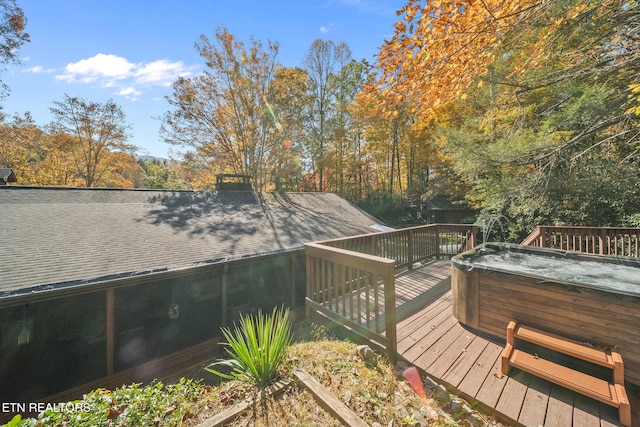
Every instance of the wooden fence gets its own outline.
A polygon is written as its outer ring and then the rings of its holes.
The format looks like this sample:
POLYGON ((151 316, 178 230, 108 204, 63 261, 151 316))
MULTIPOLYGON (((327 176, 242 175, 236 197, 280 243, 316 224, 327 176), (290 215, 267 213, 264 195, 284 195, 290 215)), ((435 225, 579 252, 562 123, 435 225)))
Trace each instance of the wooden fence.
POLYGON ((606 227, 585 227, 551 226, 539 226, 521 243, 525 245, 552 248, 601 255, 614 255, 634 257, 640 257, 640 228, 606 227))
POLYGON ((396 356, 395 282, 394 277, 396 261, 367 254, 362 254, 312 243, 305 245, 307 256, 307 283, 306 312, 307 318, 316 321, 326 320, 338 323, 370 341, 379 349, 386 352, 391 356, 396 356))
POLYGON ((472 225, 442 224, 429 225, 305 244, 307 277, 306 312, 308 318, 315 321, 329 321, 345 327, 388 354, 391 359, 396 356, 396 344, 395 270, 399 268, 412 268, 416 262, 452 255, 475 246, 477 227, 472 225))
POLYGON ((419 226, 384 232, 361 235, 324 241, 315 243, 327 246, 344 249, 355 252, 396 260, 396 268, 407 267, 411 269, 414 263, 429 259, 455 255, 462 250, 473 248, 476 243, 477 226, 473 225, 447 224, 430 224, 432 225, 419 226))
MULTIPOLYGON (((451 256, 476 246, 477 226, 456 224, 432 224, 385 232, 375 233, 305 244, 307 277, 306 312, 308 318, 315 321, 330 322, 348 329, 388 354, 391 359, 396 356, 396 345, 395 273, 398 268, 412 268, 417 262, 451 256)), ((526 245, 555 248, 595 254, 640 257, 640 229, 629 228, 561 227, 540 226, 521 244, 526 245)))

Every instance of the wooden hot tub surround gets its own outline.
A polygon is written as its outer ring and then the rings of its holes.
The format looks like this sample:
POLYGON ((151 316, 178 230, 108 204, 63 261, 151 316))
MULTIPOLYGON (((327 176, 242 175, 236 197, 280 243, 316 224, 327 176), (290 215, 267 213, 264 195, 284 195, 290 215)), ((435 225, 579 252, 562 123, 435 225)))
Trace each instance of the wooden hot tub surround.
MULTIPOLYGON (((538 275, 511 272, 474 264, 473 260, 486 245, 482 245, 474 249, 452 258, 452 274, 453 314, 463 324, 474 329, 503 338, 508 324, 513 321, 550 332, 585 344, 614 349, 623 356, 625 380, 640 386, 640 288, 627 292, 609 291, 569 281, 546 277, 544 270, 538 275)), ((628 258, 596 256, 549 249, 536 248, 505 244, 486 244, 493 250, 507 250, 525 252, 543 256, 563 257, 568 263, 578 259, 601 262, 604 269, 613 268, 620 263, 637 269, 640 278, 640 261, 628 258)))

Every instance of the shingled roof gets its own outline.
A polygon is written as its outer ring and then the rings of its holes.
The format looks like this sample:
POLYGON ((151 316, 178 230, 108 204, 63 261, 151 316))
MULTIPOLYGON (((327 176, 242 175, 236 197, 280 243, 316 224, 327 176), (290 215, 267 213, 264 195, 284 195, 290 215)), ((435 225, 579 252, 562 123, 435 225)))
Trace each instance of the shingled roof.
POLYGON ((240 191, 217 191, 210 192, 14 187, 0 188, 0 296, 67 284, 87 284, 123 275, 136 275, 166 269, 183 268, 204 263, 218 262, 223 259, 299 248, 307 242, 372 232, 376 220, 336 195, 325 193, 259 193, 240 191))
POLYGON ((5 185, 8 183, 13 183, 17 182, 17 179, 12 169, 10 168, 0 168, 0 185, 5 185))

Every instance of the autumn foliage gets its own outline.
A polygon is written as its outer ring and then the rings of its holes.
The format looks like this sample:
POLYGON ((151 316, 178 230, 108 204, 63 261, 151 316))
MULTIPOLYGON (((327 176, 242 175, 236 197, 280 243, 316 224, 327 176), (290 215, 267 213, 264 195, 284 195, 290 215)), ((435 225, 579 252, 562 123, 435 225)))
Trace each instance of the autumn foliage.
POLYGON ((520 1, 504 0, 482 1, 429 1, 425 4, 418 0, 413 0, 397 13, 403 18, 395 24, 395 35, 381 47, 377 62, 382 72, 380 83, 385 90, 410 98, 422 111, 432 111, 440 106, 458 98, 479 77, 488 73, 488 67, 494 60, 499 48, 511 33, 516 25, 536 10, 537 2, 528 0, 520 1))
POLYGON ((26 182, 69 185, 140 185, 154 187, 212 189, 215 173, 230 172, 252 175, 257 190, 332 191, 358 203, 374 200, 409 200, 410 205, 424 207, 432 198, 442 196, 465 202, 489 215, 499 215, 509 221, 509 236, 515 240, 536 225, 554 223, 581 225, 640 225, 640 5, 638 1, 514 0, 409 0, 398 13, 393 35, 381 46, 375 64, 354 60, 347 45, 326 40, 313 41, 300 67, 283 67, 278 60, 279 46, 277 42, 240 41, 225 28, 219 28, 212 39, 203 35, 195 45, 206 67, 202 75, 177 80, 168 99, 169 111, 164 115, 161 139, 185 151, 171 164, 141 162, 136 170, 125 146, 108 146, 100 162, 106 168, 97 182, 87 172, 92 160, 80 158, 82 135, 40 129, 26 118, 4 123, 0 137, 9 142, 0 148, 0 162, 16 166, 26 182))

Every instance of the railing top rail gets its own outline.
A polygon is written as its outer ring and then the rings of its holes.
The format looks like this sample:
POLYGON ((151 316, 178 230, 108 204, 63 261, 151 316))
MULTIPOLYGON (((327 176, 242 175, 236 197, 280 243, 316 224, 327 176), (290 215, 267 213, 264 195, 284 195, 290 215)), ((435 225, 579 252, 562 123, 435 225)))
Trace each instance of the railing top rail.
POLYGON ((306 243, 305 248, 307 254, 318 258, 326 260, 342 265, 347 265, 365 271, 376 274, 384 275, 393 274, 396 260, 352 251, 328 246, 316 243, 306 243))
POLYGON ((336 242, 343 241, 352 240, 374 236, 380 236, 403 232, 411 230, 425 229, 430 228, 449 227, 454 228, 465 229, 477 227, 477 225, 473 224, 464 224, 442 223, 438 223, 434 224, 428 224, 397 229, 386 231, 381 231, 369 233, 364 233, 359 235, 349 236, 338 238, 319 241, 313 242, 320 245, 325 244, 329 242, 336 242))
POLYGON ((608 227, 586 226, 538 226, 538 229, 553 230, 583 231, 591 230, 606 231, 630 231, 636 233, 640 233, 640 227, 608 227))
POLYGON ((521 244, 524 245, 530 245, 538 239, 541 235, 541 227, 537 227, 521 244))

